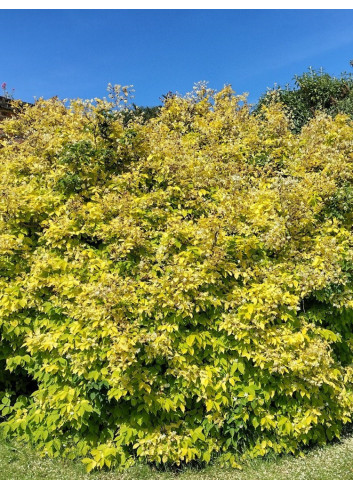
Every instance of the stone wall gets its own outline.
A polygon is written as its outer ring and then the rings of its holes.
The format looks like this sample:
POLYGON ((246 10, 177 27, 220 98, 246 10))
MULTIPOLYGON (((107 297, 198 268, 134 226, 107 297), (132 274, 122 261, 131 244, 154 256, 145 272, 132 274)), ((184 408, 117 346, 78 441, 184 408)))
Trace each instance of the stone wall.
POLYGON ((8 99, 4 97, 0 96, 0 121, 7 117, 11 117, 13 114, 13 110, 12 112, 11 106, 8 99))

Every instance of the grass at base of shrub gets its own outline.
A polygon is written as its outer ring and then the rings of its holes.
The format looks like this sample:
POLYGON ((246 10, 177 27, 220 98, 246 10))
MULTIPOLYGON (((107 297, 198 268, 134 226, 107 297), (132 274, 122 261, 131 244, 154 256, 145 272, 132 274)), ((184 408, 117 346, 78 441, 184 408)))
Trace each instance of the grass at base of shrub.
POLYGON ((140 480, 163 479, 195 479, 242 480, 353 480, 353 433, 339 441, 323 448, 312 449, 302 459, 289 456, 279 457, 272 460, 258 459, 251 461, 241 470, 221 467, 215 463, 203 469, 184 469, 179 472, 157 470, 149 466, 140 463, 129 469, 122 472, 112 471, 104 471, 87 474, 82 462, 57 459, 40 458, 34 450, 27 446, 13 441, 9 442, 0 439, 0 480, 76 480, 83 479, 118 480, 125 479, 140 480))

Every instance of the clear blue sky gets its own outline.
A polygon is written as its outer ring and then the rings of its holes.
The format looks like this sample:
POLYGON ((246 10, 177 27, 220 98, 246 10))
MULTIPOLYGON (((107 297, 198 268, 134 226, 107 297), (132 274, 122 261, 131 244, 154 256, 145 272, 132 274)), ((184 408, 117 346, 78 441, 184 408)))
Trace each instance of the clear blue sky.
POLYGON ((159 97, 170 90, 184 93, 192 89, 194 82, 208 80, 211 87, 219 89, 230 82, 237 93, 250 92, 249 101, 254 102, 263 91, 275 83, 284 84, 311 66, 317 68, 324 67, 329 73, 337 75, 350 69, 349 60, 353 58, 353 10, 0 10, 1 34, 0 83, 6 81, 9 89, 15 87, 15 97, 33 102, 33 97, 57 95, 62 98, 89 98, 105 96, 107 83, 132 84, 135 88, 135 102, 139 105, 159 104, 159 97))

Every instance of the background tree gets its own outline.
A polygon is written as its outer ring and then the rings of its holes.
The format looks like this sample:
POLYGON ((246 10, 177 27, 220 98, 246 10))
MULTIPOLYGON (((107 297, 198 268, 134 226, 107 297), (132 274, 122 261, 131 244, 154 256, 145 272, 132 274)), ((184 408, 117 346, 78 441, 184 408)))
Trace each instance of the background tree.
POLYGON ((141 121, 146 122, 151 119, 158 116, 159 112, 160 112, 161 106, 138 106, 133 103, 131 108, 125 111, 124 116, 124 123, 128 124, 127 123, 137 118, 143 117, 141 121))
POLYGON ((353 78, 352 73, 342 73, 339 78, 334 77, 327 73, 323 69, 317 70, 310 67, 306 73, 294 76, 294 86, 287 85, 283 88, 279 86, 269 91, 261 97, 257 105, 256 112, 264 105, 268 105, 274 99, 283 103, 289 114, 292 120, 294 131, 299 132, 304 125, 314 116, 317 111, 323 111, 331 116, 335 116, 339 113, 345 113, 353 118, 353 78))

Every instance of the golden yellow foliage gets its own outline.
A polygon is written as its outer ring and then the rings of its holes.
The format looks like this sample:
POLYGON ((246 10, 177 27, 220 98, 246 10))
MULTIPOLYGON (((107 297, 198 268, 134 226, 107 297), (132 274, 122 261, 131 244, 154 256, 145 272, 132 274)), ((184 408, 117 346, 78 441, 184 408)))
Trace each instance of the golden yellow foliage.
POLYGON ((229 86, 216 93, 199 84, 191 95, 169 97, 159 115, 145 123, 136 117, 127 122, 111 101, 97 100, 93 102, 73 101, 69 107, 57 99, 41 100, 14 119, 2 122, 4 137, 0 144, 0 358, 6 367, 1 380, 3 432, 29 441, 51 456, 83 457, 88 469, 129 465, 137 457, 153 462, 178 464, 198 459, 208 463, 216 453, 235 466, 242 458, 263 455, 270 451, 294 453, 310 442, 322 443, 338 435, 353 413, 352 373, 353 269, 353 124, 347 117, 318 115, 297 135, 293 134, 281 105, 275 103, 253 115, 244 97, 236 96, 229 86), (24 378, 37 383, 30 393, 24 378))

